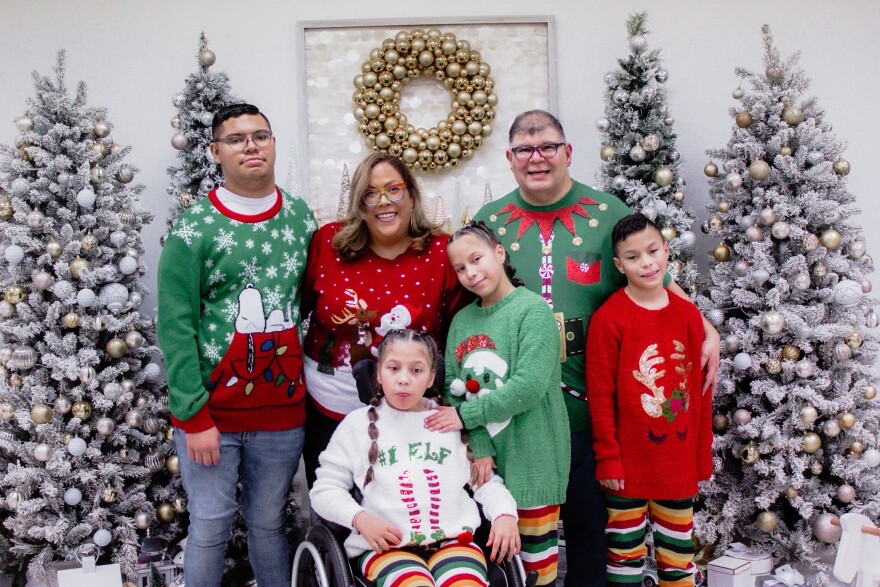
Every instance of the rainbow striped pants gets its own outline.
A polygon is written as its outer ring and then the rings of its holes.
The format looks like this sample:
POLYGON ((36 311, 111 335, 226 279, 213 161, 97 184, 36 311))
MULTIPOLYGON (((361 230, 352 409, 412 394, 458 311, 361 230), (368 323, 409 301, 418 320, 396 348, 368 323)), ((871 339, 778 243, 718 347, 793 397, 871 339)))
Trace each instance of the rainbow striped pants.
POLYGON ((606 531, 608 546, 607 579, 610 586, 640 585, 642 581, 642 572, 648 550, 645 540, 648 516, 650 516, 659 584, 664 587, 690 587, 694 586, 693 508, 693 498, 677 500, 651 500, 627 498, 606 494, 606 504, 609 516, 606 531))
POLYGON ((560 505, 550 505, 531 508, 518 508, 518 527, 522 544, 520 555, 526 573, 535 570, 538 574, 537 586, 556 584, 558 565, 558 525, 560 514, 560 505))
POLYGON ((488 587, 486 559, 480 547, 472 543, 462 544, 457 541, 451 541, 432 553, 427 559, 414 552, 397 549, 378 554, 370 550, 356 559, 364 576, 381 587, 488 587))

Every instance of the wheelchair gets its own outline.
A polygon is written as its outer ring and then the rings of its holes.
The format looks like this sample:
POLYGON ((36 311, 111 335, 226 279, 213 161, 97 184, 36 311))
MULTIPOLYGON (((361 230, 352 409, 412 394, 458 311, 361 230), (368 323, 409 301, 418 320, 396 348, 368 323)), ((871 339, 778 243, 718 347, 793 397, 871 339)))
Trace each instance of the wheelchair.
MULTIPOLYGON (((294 557, 292 569, 292 587, 376 587, 374 583, 363 577, 359 569, 351 564, 343 547, 343 543, 348 534, 349 529, 321 520, 318 524, 312 527, 304 540, 298 547, 294 557)), ((489 587, 533 587, 537 581, 537 573, 533 571, 526 575, 519 556, 499 564, 489 560, 489 551, 484 547, 487 562, 489 587)), ((485 520, 475 537, 476 544, 484 544, 488 537, 488 524, 485 520)))
MULTIPOLYGON (((374 583, 363 577, 359 569, 351 564, 344 549, 343 544, 350 531, 346 528, 318 518, 318 523, 311 528, 303 542, 298 546, 294 556, 292 568, 292 587, 376 587, 374 583)), ((527 576, 518 555, 509 561, 503 561, 500 565, 490 560, 488 550, 482 546, 486 557, 489 583, 490 587, 534 587, 538 578, 537 572, 531 571, 527 576)), ((355 364, 353 371, 360 400, 367 405, 372 397, 372 386, 375 376, 376 362, 371 360, 362 360, 355 364)), ((485 518, 475 535, 474 543, 484 545, 488 539, 489 525, 485 518)), ((439 361, 435 367, 436 373, 435 381, 444 381, 445 372, 443 360, 440 356, 439 361)))

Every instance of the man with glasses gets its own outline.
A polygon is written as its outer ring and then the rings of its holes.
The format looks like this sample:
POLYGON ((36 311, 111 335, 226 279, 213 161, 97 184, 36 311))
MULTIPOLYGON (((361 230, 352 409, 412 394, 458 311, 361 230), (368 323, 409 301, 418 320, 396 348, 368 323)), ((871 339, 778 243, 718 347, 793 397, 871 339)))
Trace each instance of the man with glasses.
POLYGON ((213 119, 211 153, 223 171, 224 183, 181 214, 168 238, 158 266, 158 331, 169 383, 169 402, 184 486, 188 495, 189 531, 183 576, 188 587, 217 587, 221 583, 226 543, 238 505, 236 487, 241 482, 241 510, 248 529, 248 552, 257 583, 264 587, 288 586, 290 570, 286 529, 286 510, 291 484, 303 448, 305 415, 300 336, 300 287, 310 235, 317 229, 312 212, 303 200, 283 192, 274 184, 275 142, 268 119, 252 104, 235 104, 218 110, 213 119))
MULTIPOLYGON (((606 561, 605 527, 607 516, 603 495, 595 478, 595 465, 585 387, 586 351, 586 334, 590 317, 613 292, 626 284, 625 278, 614 266, 610 232, 617 220, 631 213, 625 204, 612 195, 597 191, 573 180, 569 173, 573 147, 567 142, 560 122, 547 111, 533 110, 518 115, 510 127, 507 160, 519 187, 499 200, 488 203, 474 217, 482 220, 495 231, 526 286, 542 296, 555 312, 561 339, 562 385, 570 420, 572 462, 566 502, 561 511, 565 535, 567 570, 564 584, 569 587, 604 586, 606 561)), ((702 356, 707 383, 714 387, 720 344, 717 331, 705 319, 706 333, 702 356)), ((670 291, 686 298, 685 292, 673 282, 667 285, 670 291)))

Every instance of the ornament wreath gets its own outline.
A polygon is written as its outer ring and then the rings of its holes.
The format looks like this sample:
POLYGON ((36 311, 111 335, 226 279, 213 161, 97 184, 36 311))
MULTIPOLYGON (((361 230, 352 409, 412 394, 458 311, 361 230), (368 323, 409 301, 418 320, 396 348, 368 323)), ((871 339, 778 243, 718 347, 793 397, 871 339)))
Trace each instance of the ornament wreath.
POLYGON ((457 40, 453 33, 445 33, 433 28, 425 30, 418 28, 397 33, 394 39, 385 39, 380 47, 372 50, 369 59, 361 64, 361 73, 354 77, 354 115, 368 147, 401 158, 410 168, 423 172, 450 169, 469 159, 491 133, 498 97, 493 91, 495 82, 489 75, 491 69, 467 40, 457 40), (419 74, 440 81, 452 94, 452 105, 448 116, 429 129, 416 128, 409 124, 406 114, 400 111, 399 101, 402 89, 419 74))

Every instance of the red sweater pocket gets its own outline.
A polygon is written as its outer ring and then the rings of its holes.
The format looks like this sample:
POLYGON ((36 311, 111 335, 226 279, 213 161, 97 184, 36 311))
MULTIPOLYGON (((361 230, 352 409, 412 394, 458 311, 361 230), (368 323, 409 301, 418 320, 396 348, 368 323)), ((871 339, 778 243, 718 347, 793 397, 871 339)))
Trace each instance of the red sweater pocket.
POLYGON ((569 254, 566 258, 566 276, 569 281, 583 285, 589 285, 599 283, 601 276, 601 257, 598 253, 583 252, 569 254))

